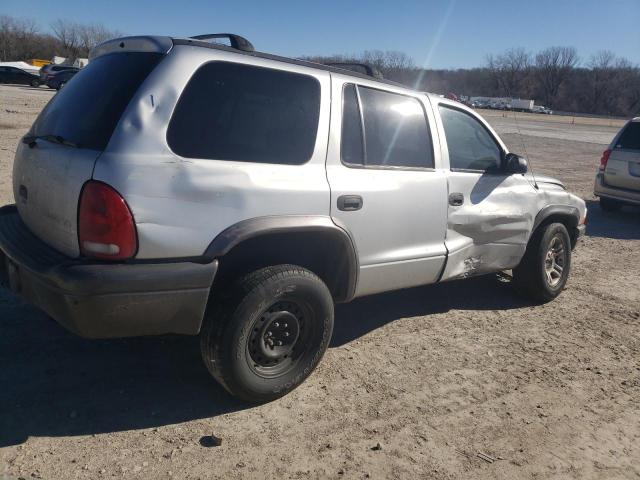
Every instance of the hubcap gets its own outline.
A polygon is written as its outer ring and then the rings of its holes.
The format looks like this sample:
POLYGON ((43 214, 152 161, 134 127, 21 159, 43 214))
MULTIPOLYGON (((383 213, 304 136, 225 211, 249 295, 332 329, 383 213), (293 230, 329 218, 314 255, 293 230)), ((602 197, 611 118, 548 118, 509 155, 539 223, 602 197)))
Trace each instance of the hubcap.
POLYGON ((554 287, 558 285, 561 280, 566 263, 566 254, 564 242, 558 234, 551 239, 548 251, 545 258, 545 273, 548 285, 554 287))
POLYGON ((303 350, 304 318, 302 309, 295 302, 278 302, 263 313, 254 323, 248 344, 248 351, 253 369, 262 376, 268 377, 281 375, 292 368, 303 350))

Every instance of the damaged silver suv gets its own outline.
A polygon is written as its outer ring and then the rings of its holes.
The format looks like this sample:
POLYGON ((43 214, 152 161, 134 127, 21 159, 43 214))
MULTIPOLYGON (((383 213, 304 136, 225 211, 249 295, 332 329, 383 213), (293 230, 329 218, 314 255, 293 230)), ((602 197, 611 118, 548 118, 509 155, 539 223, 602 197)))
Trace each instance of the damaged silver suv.
POLYGON ((421 93, 366 73, 257 53, 244 38, 227 34, 230 46, 209 42, 220 34, 190 38, 130 37, 105 42, 93 51, 90 64, 48 103, 16 150, 13 177, 15 205, 0 209, 0 265, 5 284, 72 331, 89 339, 174 333, 200 336, 203 360, 211 373, 231 394, 248 401, 268 401, 290 392, 310 374, 323 356, 332 335, 335 303, 381 292, 513 269, 513 285, 535 301, 549 301, 561 293, 570 271, 571 252, 586 224, 586 205, 556 180, 528 174, 526 160, 510 152, 489 125, 469 108, 438 96, 421 93))

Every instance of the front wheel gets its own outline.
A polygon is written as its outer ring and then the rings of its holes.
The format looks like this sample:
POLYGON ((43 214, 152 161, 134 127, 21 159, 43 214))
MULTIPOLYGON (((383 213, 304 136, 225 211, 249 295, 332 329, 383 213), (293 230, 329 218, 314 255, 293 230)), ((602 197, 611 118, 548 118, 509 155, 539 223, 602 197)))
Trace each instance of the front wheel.
POLYGON ((293 265, 280 265, 261 269, 246 276, 233 287, 228 296, 208 308, 200 338, 202 356, 205 364, 212 376, 233 395, 245 401, 264 402, 279 398, 294 389, 308 377, 315 368, 327 349, 333 329, 334 313, 333 299, 326 285, 313 273, 301 267, 293 265))
POLYGON ((35 79, 33 79, 30 83, 31 86, 34 87, 39 87, 40 85, 40 84, 39 80, 35 79))
POLYGON ((530 240, 520 265, 513 270, 513 282, 518 292, 535 301, 546 302, 550 301, 557 297, 565 287, 569 275, 571 264, 571 244, 569 235, 565 226, 560 223, 552 223, 538 228, 530 240))

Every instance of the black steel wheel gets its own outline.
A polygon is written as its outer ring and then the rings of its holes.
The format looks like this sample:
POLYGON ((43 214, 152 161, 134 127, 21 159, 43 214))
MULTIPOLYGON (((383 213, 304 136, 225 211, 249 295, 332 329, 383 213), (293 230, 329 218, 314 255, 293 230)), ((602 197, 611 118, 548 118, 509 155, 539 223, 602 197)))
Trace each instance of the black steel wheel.
POLYGON ((258 270, 239 281, 231 290, 226 300, 209 306, 201 334, 201 349, 204 362, 212 375, 233 395, 246 401, 263 402, 283 396, 304 381, 320 361, 329 343, 333 327, 333 300, 327 287, 315 274, 301 267, 290 265, 279 265, 258 270))

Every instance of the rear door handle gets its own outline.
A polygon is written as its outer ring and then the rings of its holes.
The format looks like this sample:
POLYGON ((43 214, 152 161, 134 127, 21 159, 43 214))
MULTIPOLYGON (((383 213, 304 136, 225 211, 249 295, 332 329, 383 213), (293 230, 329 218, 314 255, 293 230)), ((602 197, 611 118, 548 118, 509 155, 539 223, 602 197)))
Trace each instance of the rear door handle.
POLYGON ((449 204, 452 206, 459 206, 463 205, 464 201, 464 196, 463 194, 458 192, 454 192, 449 195, 449 204))
POLYGON ((363 205, 363 198, 358 195, 343 195, 338 197, 337 202, 337 206, 339 210, 344 211, 356 211, 361 209, 363 205))

